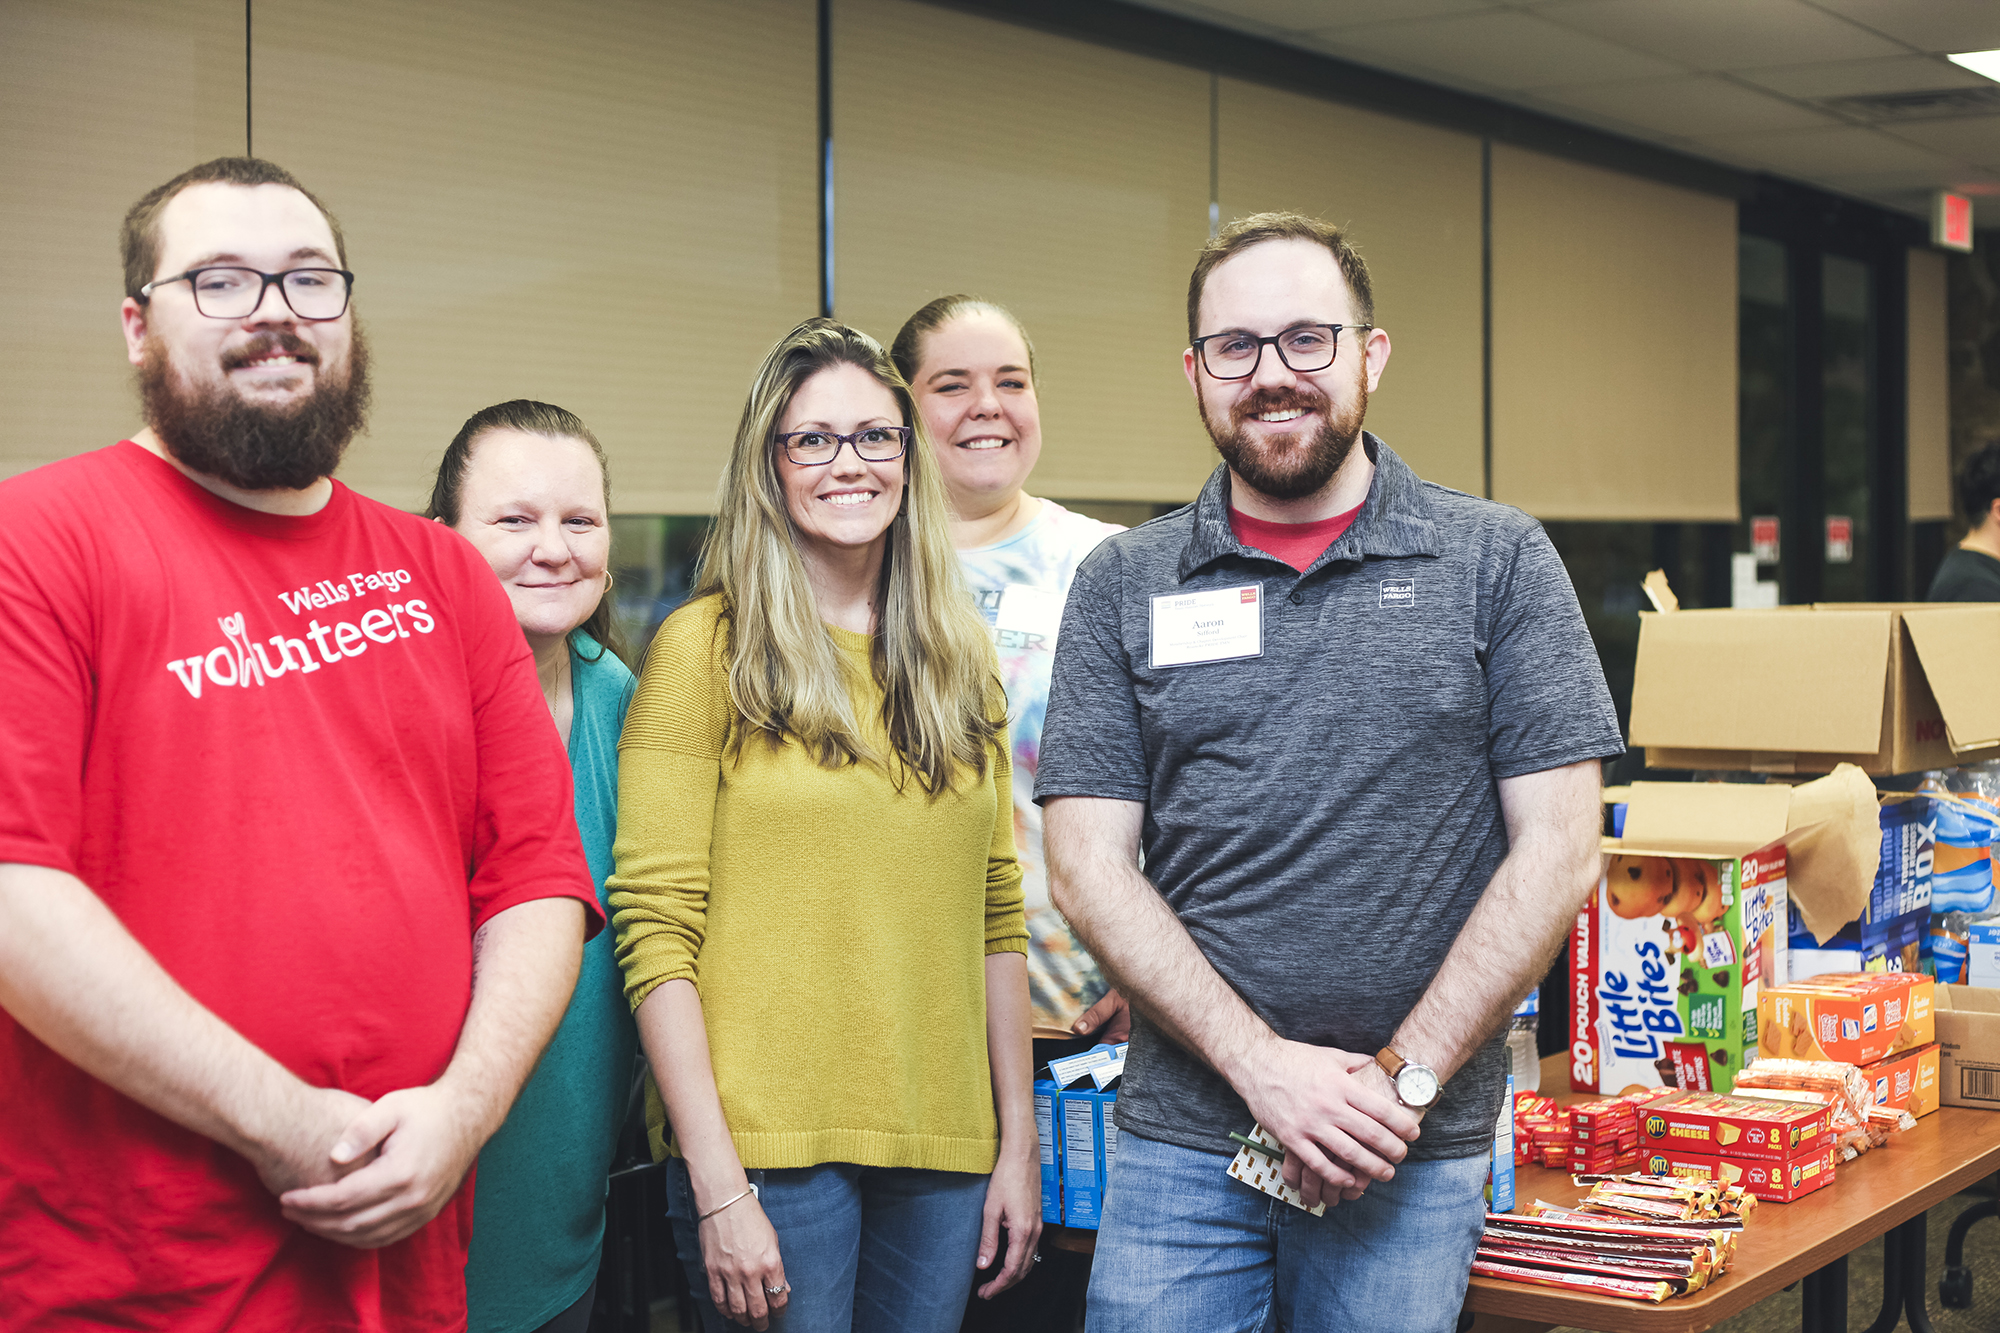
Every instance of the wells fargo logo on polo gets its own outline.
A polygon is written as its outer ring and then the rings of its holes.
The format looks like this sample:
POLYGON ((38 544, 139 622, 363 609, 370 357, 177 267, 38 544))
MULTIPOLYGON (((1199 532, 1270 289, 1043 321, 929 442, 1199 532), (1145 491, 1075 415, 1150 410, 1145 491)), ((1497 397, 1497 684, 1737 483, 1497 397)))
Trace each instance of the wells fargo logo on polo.
MULTIPOLYGON (((308 674, 363 654, 373 645, 392 645, 415 634, 428 635, 436 629, 436 620, 424 599, 389 601, 360 612, 355 618, 325 624, 313 617, 298 638, 280 632, 263 639, 249 633, 245 612, 216 617, 223 642, 203 652, 170 661, 165 665, 193 699, 201 699, 205 686, 245 688, 262 685, 287 673, 308 674)), ((409 571, 358 572, 274 595, 294 615, 337 607, 375 592, 391 597, 413 581, 409 571)))

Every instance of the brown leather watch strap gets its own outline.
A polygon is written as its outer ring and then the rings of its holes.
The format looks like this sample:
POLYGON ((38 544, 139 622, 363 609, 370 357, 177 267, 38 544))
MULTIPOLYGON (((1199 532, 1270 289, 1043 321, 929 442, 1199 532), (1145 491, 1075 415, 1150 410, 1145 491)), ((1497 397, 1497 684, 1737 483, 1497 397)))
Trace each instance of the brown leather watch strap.
POLYGON ((1385 1046, 1375 1057, 1378 1064, 1385 1070, 1392 1081, 1396 1079, 1407 1062, 1391 1048, 1385 1046))

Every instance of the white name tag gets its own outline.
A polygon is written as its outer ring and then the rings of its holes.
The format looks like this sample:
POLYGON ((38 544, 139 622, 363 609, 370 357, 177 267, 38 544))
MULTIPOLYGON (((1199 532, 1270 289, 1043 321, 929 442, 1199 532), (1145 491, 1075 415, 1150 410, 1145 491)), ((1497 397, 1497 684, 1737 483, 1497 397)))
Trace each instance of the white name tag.
POLYGON ((996 613, 995 629, 1043 636, 1052 650, 1057 637, 1066 600, 1063 594, 1023 585, 1007 584, 996 613))
POLYGON ((1156 668, 1262 656, 1262 584, 1254 584, 1208 591, 1158 596, 1151 599, 1151 665, 1156 668))

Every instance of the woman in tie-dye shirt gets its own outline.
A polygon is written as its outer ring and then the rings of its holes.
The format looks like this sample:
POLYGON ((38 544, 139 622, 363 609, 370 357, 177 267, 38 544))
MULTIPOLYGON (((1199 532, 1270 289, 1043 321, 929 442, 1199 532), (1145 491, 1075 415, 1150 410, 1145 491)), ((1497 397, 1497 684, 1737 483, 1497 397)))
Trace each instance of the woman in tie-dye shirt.
POLYGON ((910 317, 895 340, 892 356, 911 385, 930 432, 953 508, 952 537, 971 588, 993 632, 1013 722, 1015 830, 1030 938, 1028 959, 1034 1035, 1043 1042, 1093 1032, 1102 1041, 1124 1041, 1130 1020, 1097 967, 1050 902, 1043 857, 1041 808, 1033 803, 1033 783, 1061 613, 1075 568, 1100 540, 1119 529, 1026 493, 1024 486, 1041 452, 1032 345, 1018 320, 1002 307, 961 295, 934 300, 910 317))

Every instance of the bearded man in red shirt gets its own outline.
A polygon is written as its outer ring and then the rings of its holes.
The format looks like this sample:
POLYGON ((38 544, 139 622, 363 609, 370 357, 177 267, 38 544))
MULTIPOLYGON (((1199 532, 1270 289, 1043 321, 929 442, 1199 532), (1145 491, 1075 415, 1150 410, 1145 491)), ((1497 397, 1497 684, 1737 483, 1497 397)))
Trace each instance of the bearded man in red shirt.
POLYGON ((143 198, 125 219, 123 325, 148 424, 130 439, 0 482, 0 934, 0 1319, 6 1329, 462 1329, 474 1155, 501 1121, 568 1002, 585 934, 602 926, 572 818, 568 767, 506 597, 478 555, 453 532, 361 497, 330 477, 366 414, 367 364, 339 225, 294 179, 266 161, 224 158, 189 171, 143 198))

